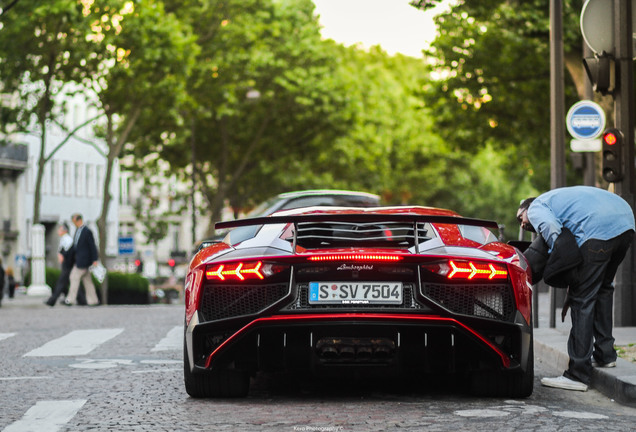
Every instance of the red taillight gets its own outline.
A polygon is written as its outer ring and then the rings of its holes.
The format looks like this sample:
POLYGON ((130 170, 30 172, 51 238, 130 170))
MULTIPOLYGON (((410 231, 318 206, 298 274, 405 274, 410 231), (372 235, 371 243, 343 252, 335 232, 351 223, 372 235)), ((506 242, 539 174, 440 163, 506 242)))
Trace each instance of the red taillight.
POLYGON ((508 278, 508 272, 507 268, 504 264, 480 262, 476 261, 454 260, 450 260, 446 262, 423 265, 423 267, 428 270, 451 279, 458 280, 462 279, 469 280, 496 280, 508 278))
POLYGON ((262 267, 263 263, 259 261, 260 262, 242 263, 244 262, 229 264, 222 264, 206 267, 206 279, 212 279, 222 280, 231 279, 239 280, 252 279, 264 279, 264 276, 262 272, 262 267))
POLYGON ((403 259, 403 257, 394 255, 372 254, 335 254, 331 255, 320 255, 312 256, 307 259, 310 261, 318 261, 316 262, 325 261, 388 261, 392 262, 395 261, 399 261, 403 259))
POLYGON ((239 262, 209 265, 205 268, 205 276, 207 280, 225 281, 230 280, 236 281, 253 280, 257 279, 261 280, 286 270, 289 269, 289 265, 283 265, 268 263, 260 261, 250 261, 246 262, 239 262))

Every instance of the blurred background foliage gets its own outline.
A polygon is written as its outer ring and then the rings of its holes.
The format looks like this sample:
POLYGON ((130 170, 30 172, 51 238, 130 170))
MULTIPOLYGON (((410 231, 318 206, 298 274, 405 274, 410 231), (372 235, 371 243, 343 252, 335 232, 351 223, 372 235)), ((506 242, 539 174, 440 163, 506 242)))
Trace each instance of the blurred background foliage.
MULTIPOLYGON (((450 208, 466 216, 493 219, 506 225, 509 240, 519 231, 514 217, 519 200, 549 190, 549 10, 545 1, 457 1, 437 18, 438 36, 422 58, 386 54, 381 48, 346 47, 320 37, 320 27, 311 0, 49 0, 44 4, 36 0, 21 0, 0 16, 0 90, 14 92, 31 79, 44 80, 51 71, 58 70, 57 83, 73 82, 90 88, 109 121, 104 133, 114 157, 130 155, 128 168, 150 178, 158 171, 191 183, 204 198, 202 211, 218 222, 223 207, 229 205, 238 213, 277 193, 308 188, 340 188, 379 193, 387 205, 410 204, 450 208), (45 42, 33 43, 34 34, 56 44, 55 56, 42 51, 45 42), (69 33, 74 41, 63 42, 69 33)), ((583 0, 565 0, 566 107, 579 99, 582 42, 577 23, 583 0)), ((44 122, 54 118, 51 99, 40 105, 16 103, 0 111, 3 131, 25 126, 24 119, 36 112, 44 122)), ((581 184, 583 174, 569 165, 568 184, 581 184)), ((436 4, 437 0, 413 1, 413 8, 425 9, 436 4)))

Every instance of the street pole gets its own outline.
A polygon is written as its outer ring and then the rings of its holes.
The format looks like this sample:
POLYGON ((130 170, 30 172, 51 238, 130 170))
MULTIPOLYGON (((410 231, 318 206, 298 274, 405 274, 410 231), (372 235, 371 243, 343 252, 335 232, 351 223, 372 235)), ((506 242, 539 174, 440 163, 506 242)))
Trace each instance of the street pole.
MULTIPOLYGON (((551 125, 550 129, 551 159, 551 189, 562 187, 566 185, 565 159, 565 123, 564 78, 563 32, 562 17, 562 0, 550 0, 550 83, 551 125)), ((555 327, 556 303, 563 304, 564 298, 557 299, 556 288, 550 287, 550 312, 549 327, 555 327)))
POLYGON ((562 17, 562 0, 550 0, 550 54, 551 58, 550 65, 551 117, 550 137, 551 147, 551 188, 555 189, 566 185, 565 159, 565 123, 564 78, 563 32, 562 17))
MULTIPOLYGON (((632 18, 632 0, 614 0, 614 30, 616 73, 615 77, 616 87, 614 93, 615 125, 623 134, 625 144, 622 149, 624 180, 615 183, 615 192, 629 203, 634 208, 635 157, 634 146, 634 84, 632 18)), ((636 254, 633 245, 616 274, 615 291, 615 326, 636 326, 636 310, 635 297, 633 293, 635 276, 634 271, 636 264, 636 254)))
MULTIPOLYGON (((596 177, 595 154, 594 152, 584 152, 584 174, 583 178, 585 186, 596 186, 596 177)), ((594 92, 589 78, 586 73, 583 73, 584 77, 584 99, 594 101, 594 92)), ((583 46, 583 58, 588 58, 593 57, 593 51, 584 41, 583 46)))
POLYGON ((191 129, 190 143, 191 147, 191 157, 192 171, 191 178, 192 182, 191 199, 191 234, 192 238, 190 250, 187 252, 191 253, 197 249, 196 226, 196 151, 195 128, 195 123, 194 119, 192 120, 191 129))

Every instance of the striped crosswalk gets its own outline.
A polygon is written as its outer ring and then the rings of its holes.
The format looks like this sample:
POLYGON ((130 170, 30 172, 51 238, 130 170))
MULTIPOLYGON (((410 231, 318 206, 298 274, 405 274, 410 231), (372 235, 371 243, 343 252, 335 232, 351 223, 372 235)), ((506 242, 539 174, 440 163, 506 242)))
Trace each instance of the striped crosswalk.
MULTIPOLYGON (((92 353, 101 346, 111 341, 115 341, 125 333, 126 328, 105 328, 103 329, 77 329, 50 340, 20 356, 27 358, 51 358, 55 357, 72 359, 67 366, 73 368, 96 369, 108 367, 128 367, 134 363, 131 359, 99 359, 84 357, 92 353)), ((66 430, 67 425, 87 403, 86 399, 40 400, 26 410, 21 418, 6 426, 0 432, 24 432, 35 431, 42 432, 66 430)), ((182 350, 183 344, 183 327, 175 326, 162 336, 159 334, 155 345, 151 348, 149 352, 173 352, 182 350)), ((173 355, 171 359, 163 359, 137 360, 137 364, 146 368, 151 365, 152 371, 145 369, 131 372, 143 373, 147 372, 162 373, 169 372, 174 373, 180 370, 181 360, 175 360, 173 355)), ((4 376, 0 371, 0 382, 53 379, 45 374, 30 376, 4 376)), ((13 338, 28 337, 20 332, 14 333, 0 333, 0 349, 13 338)))
POLYGON ((162 351, 180 350, 183 346, 183 335, 184 331, 182 326, 176 326, 168 332, 166 336, 162 339, 159 342, 152 350, 153 352, 162 351))
POLYGON ((71 356, 86 355, 100 345, 122 333, 124 329, 120 328, 115 329, 77 330, 71 332, 64 336, 49 342, 44 345, 25 354, 25 357, 71 356))
POLYGON ((11 338, 11 337, 15 336, 15 333, 0 333, 0 341, 4 340, 5 339, 11 338))
POLYGON ((28 409, 22 418, 3 429, 3 432, 54 432, 62 429, 77 413, 84 405, 88 401, 84 400, 48 400, 46 401, 39 401, 35 405, 28 409))

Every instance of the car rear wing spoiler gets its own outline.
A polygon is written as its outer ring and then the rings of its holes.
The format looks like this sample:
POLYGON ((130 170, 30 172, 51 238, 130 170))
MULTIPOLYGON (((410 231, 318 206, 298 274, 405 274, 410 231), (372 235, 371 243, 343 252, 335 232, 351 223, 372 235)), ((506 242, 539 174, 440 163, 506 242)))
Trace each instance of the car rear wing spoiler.
POLYGON ((215 229, 223 229, 270 224, 285 224, 294 223, 293 249, 296 250, 298 227, 298 223, 316 223, 325 222, 348 223, 404 223, 413 225, 413 235, 416 252, 419 244, 417 225, 422 223, 441 224, 464 225, 481 227, 499 230, 499 225, 494 221, 454 216, 430 215, 364 213, 343 213, 339 214, 329 213, 313 214, 274 216, 240 219, 231 221, 219 222, 215 224, 215 229))

